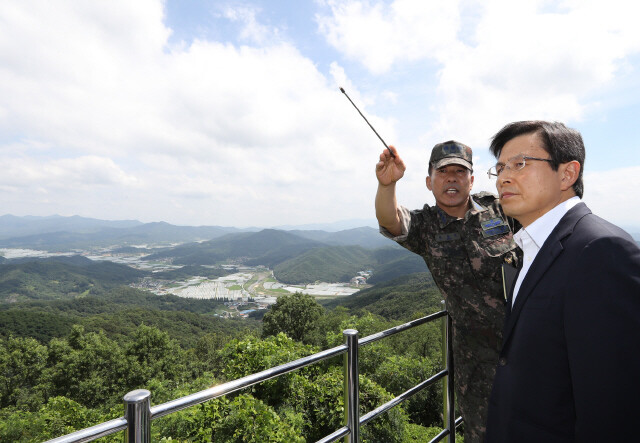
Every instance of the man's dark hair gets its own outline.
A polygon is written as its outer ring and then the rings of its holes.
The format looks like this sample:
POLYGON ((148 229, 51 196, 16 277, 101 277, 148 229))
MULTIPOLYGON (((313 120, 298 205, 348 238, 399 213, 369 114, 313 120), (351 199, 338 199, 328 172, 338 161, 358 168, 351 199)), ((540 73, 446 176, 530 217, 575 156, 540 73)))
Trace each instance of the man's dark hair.
POLYGON ((494 156, 498 158, 505 144, 517 136, 536 133, 542 142, 542 147, 550 156, 552 170, 557 171, 560 164, 578 160, 580 167, 578 178, 573 186, 574 192, 578 197, 582 199, 584 189, 583 180, 583 173, 585 157, 585 148, 581 134, 576 130, 569 128, 562 123, 535 120, 515 122, 508 124, 495 134, 491 141, 490 150, 494 156))

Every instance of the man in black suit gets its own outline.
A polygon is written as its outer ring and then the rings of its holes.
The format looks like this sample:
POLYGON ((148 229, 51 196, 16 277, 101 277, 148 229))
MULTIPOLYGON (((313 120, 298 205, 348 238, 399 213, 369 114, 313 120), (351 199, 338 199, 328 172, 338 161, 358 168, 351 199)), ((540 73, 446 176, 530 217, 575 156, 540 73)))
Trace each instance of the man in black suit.
MULTIPOLYGON (((501 351, 490 401, 486 441, 516 443, 640 441, 640 317, 640 248, 626 232, 595 215, 580 201, 583 191, 582 172, 586 153, 580 133, 561 124, 539 121, 510 123, 494 136, 490 149, 498 160, 488 173, 498 179, 496 184, 504 213, 518 220, 524 227, 513 236, 524 255, 522 267, 511 285, 501 351)), ((638 189, 619 189, 635 196, 638 189)))

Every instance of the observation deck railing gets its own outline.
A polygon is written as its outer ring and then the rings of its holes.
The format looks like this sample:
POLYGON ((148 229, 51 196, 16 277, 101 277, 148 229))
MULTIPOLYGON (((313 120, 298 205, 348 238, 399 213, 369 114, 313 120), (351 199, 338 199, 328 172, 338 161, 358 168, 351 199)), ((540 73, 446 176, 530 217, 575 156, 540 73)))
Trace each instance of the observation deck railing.
POLYGON ((386 412, 418 392, 439 380, 444 379, 443 399, 443 410, 444 428, 430 443, 441 441, 455 442, 455 429, 462 421, 461 417, 455 418, 454 387, 452 348, 452 330, 451 319, 446 310, 435 313, 363 338, 358 339, 358 331, 351 329, 344 330, 345 344, 256 373, 183 397, 151 407, 151 393, 147 390, 142 389, 131 391, 124 396, 124 416, 50 440, 46 443, 71 443, 91 441, 124 430, 124 442, 129 443, 150 443, 151 421, 164 416, 302 368, 332 357, 344 354, 344 382, 345 426, 318 441, 324 443, 332 442, 344 438, 346 442, 359 442, 360 428, 374 418, 386 412), (446 364, 444 369, 393 399, 360 417, 359 412, 359 380, 358 357, 359 347, 432 321, 443 317, 442 340, 443 360, 446 364))

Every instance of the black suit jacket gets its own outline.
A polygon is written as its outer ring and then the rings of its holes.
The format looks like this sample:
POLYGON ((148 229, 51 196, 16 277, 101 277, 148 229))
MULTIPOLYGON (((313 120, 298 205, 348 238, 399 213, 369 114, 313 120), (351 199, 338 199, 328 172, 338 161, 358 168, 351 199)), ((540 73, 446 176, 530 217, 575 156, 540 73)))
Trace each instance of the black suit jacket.
POLYGON ((634 240, 621 229, 592 214, 584 203, 579 203, 566 213, 542 247, 524 279, 512 309, 505 322, 503 345, 489 405, 486 441, 515 443, 640 441, 640 250, 634 240))

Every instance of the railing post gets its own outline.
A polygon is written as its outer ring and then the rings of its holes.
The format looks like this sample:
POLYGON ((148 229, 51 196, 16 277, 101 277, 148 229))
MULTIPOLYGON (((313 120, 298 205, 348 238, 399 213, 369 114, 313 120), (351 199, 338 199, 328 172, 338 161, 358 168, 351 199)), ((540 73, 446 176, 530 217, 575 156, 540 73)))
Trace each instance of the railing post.
POLYGON ((453 334, 452 319, 448 313, 443 319, 443 361, 446 362, 447 373, 447 377, 443 380, 444 384, 443 388, 444 396, 444 425, 449 430, 449 434, 444 441, 451 443, 455 443, 456 431, 455 420, 456 422, 455 409, 455 385, 453 351, 453 334))
POLYGON ((128 426, 125 432, 125 443, 150 443, 150 391, 143 389, 139 389, 127 393, 124 397, 125 416, 128 426))
MULTIPOLYGON (((448 363, 448 357, 447 321, 448 315, 442 318, 441 327, 441 353, 442 361, 446 369, 449 370, 448 363)), ((442 415, 443 419, 443 427, 446 428, 449 421, 449 410, 448 385, 448 381, 450 374, 448 373, 447 377, 442 379, 443 405, 442 415)), ((449 443, 449 437, 445 436, 443 440, 445 443, 449 443)), ((446 309, 445 302, 443 299, 441 302, 443 309, 446 309)))
POLYGON ((358 357, 358 331, 353 329, 348 329, 343 331, 343 335, 346 340, 347 352, 344 358, 344 381, 345 385, 344 394, 345 417, 346 425, 350 431, 349 435, 345 437, 345 443, 359 443, 359 380, 358 357))

